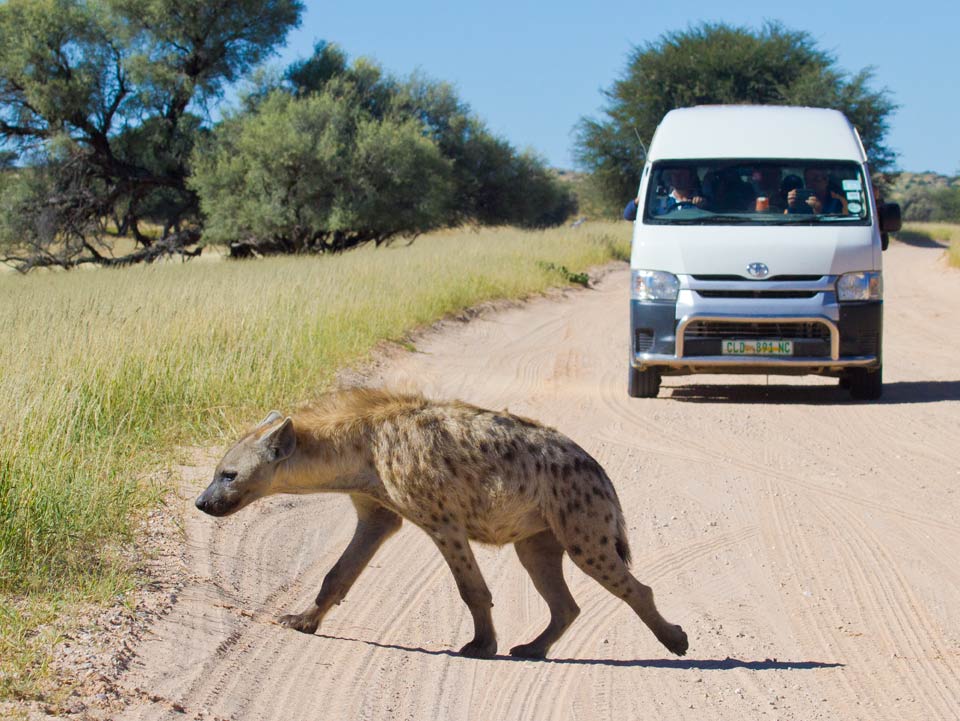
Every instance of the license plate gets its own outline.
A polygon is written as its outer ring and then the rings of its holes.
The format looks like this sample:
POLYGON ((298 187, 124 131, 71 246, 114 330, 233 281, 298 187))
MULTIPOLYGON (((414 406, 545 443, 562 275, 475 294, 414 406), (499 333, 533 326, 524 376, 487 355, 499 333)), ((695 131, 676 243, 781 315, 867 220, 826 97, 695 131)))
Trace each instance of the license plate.
POLYGON ((722 355, 765 355, 780 356, 793 355, 793 340, 764 339, 762 340, 722 340, 722 355))

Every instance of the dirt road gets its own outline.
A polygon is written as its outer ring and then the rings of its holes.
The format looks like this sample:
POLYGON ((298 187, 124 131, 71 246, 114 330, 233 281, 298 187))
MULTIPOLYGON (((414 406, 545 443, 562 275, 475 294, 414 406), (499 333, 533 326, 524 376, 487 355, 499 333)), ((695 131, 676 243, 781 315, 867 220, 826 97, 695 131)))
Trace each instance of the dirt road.
MULTIPOLYGON (((348 500, 337 496, 273 498, 220 522, 183 505, 191 580, 168 615, 142 641, 122 684, 140 696, 120 717, 135 719, 680 719, 957 719, 960 715, 960 474, 960 272, 945 268, 940 249, 896 244, 886 253, 886 391, 881 403, 854 403, 828 379, 709 376, 666 379, 659 399, 631 400, 626 396, 627 271, 619 268, 593 288, 449 326, 417 343, 419 351, 391 360, 375 380, 531 416, 562 430, 596 456, 614 480, 626 513, 636 576, 653 587, 662 613, 688 631, 691 649, 684 659, 671 658, 629 609, 568 563, 565 572, 583 613, 544 662, 464 659, 450 653, 470 637, 472 624, 441 557, 424 534, 409 524, 380 551, 344 603, 330 613, 315 637, 284 630, 272 619, 307 606, 352 533, 353 515, 348 500)), ((548 613, 511 549, 478 549, 478 558, 494 597, 501 651, 538 634, 548 613)), ((210 467, 191 471, 187 482, 194 495, 208 482, 210 467)))

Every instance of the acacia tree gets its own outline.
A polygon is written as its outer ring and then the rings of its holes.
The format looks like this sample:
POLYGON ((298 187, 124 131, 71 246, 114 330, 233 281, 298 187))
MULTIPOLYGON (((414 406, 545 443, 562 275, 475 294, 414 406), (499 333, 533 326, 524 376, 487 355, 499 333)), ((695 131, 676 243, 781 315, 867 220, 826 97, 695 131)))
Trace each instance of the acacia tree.
POLYGON ((425 136, 431 139, 451 165, 452 196, 445 224, 515 225, 521 227, 540 228, 559 224, 576 211, 576 199, 569 189, 553 177, 542 159, 529 152, 519 152, 505 140, 491 133, 450 84, 430 79, 420 74, 401 80, 386 73, 376 64, 362 58, 351 64, 339 46, 320 42, 311 57, 290 67, 286 75, 291 90, 301 97, 322 92, 351 97, 370 117, 380 120, 389 117, 414 121, 420 125, 425 136))
POLYGON ((184 252, 199 239, 196 227, 181 228, 181 222, 196 215, 199 201, 187 184, 188 160, 201 125, 196 111, 221 95, 225 84, 235 81, 273 50, 299 22, 303 4, 298 0, 226 0, 214 4, 183 0, 9 0, 0 7, 0 146, 16 153, 18 170, 5 178, 4 216, 0 220, 0 243, 5 249, 3 259, 23 271, 40 266, 72 267, 82 263, 111 264, 147 260, 169 252, 184 252), (116 257, 104 232, 103 219, 113 217, 132 231, 139 244, 133 252, 116 257), (138 231, 137 222, 150 213, 164 224, 164 237, 157 243, 138 231))
POLYGON ((380 245, 399 235, 416 235, 443 224, 450 201, 450 163, 443 158, 435 144, 423 135, 419 124, 408 119, 388 117, 377 120, 362 111, 355 99, 326 92, 298 98, 277 90, 262 98, 255 112, 242 113, 219 124, 210 140, 196 152, 191 186, 200 193, 205 219, 204 241, 228 244, 233 258, 284 253, 337 252, 369 242, 380 245))
POLYGON ((818 48, 809 33, 789 30, 776 23, 766 23, 760 30, 707 23, 685 30, 665 34, 656 41, 634 48, 623 75, 605 93, 607 101, 603 119, 583 118, 576 128, 575 155, 579 163, 592 174, 591 183, 610 206, 618 206, 637 189, 645 157, 640 143, 649 144, 657 125, 666 113, 674 108, 705 104, 732 103, 802 105, 832 108, 842 111, 859 130, 874 171, 883 172, 891 169, 896 156, 886 143, 890 115, 896 108, 887 91, 871 89, 872 69, 864 69, 850 77, 838 69, 834 57, 818 48))

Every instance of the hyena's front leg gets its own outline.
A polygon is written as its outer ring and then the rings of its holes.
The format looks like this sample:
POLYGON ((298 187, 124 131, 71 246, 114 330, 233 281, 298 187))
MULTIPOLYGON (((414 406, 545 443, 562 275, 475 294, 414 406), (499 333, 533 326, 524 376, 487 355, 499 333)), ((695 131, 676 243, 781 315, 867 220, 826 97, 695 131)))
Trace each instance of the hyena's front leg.
POLYGON ((399 515, 368 499, 352 496, 358 517, 357 525, 352 539, 341 557, 327 574, 314 604, 301 614, 281 616, 279 623, 285 627, 312 634, 316 631, 323 617, 332 606, 340 603, 382 543, 401 527, 402 520, 399 515))
POLYGON ((497 648, 497 642, 491 613, 492 597, 480 571, 465 534, 452 533, 433 537, 447 562, 455 578, 461 597, 468 607, 473 617, 475 632, 473 639, 459 650, 462 655, 475 658, 489 658, 495 655, 497 648))

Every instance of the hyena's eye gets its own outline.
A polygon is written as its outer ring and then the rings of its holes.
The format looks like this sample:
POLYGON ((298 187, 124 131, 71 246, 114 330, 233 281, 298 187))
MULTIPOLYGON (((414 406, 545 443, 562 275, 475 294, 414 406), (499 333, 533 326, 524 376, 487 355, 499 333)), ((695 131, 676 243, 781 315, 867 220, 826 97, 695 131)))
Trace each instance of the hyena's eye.
POLYGON ((238 475, 236 471, 223 471, 220 475, 220 480, 224 482, 233 482, 238 475))

